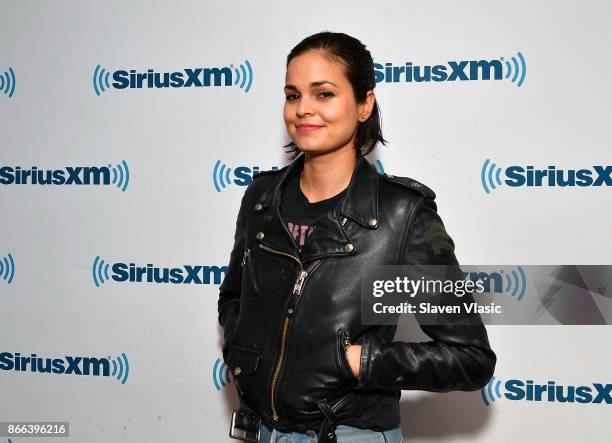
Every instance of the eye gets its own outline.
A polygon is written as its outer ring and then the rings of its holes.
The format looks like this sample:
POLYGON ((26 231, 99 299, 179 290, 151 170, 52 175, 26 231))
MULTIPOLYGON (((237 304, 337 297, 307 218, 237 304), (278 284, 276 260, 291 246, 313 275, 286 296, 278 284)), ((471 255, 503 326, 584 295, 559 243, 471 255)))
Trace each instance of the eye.
POLYGON ((334 96, 332 95, 334 94, 328 91, 323 91, 325 92, 322 92, 318 95, 329 94, 324 97, 326 98, 334 96))
POLYGON ((289 95, 286 95, 286 101, 292 101, 293 99, 293 98, 297 96, 297 94, 293 94, 289 95))

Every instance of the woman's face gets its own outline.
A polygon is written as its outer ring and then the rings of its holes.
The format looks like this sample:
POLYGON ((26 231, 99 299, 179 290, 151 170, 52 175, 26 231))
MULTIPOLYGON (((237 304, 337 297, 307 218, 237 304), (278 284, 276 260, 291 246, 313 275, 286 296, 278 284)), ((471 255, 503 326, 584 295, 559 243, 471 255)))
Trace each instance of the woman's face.
POLYGON ((292 59, 288 66, 286 74, 284 117, 287 130, 293 142, 305 153, 320 154, 333 151, 344 147, 352 149, 354 145, 354 138, 359 121, 364 121, 369 117, 374 99, 373 91, 369 91, 365 104, 357 104, 352 87, 345 75, 341 65, 329 60, 319 50, 310 50, 292 59))

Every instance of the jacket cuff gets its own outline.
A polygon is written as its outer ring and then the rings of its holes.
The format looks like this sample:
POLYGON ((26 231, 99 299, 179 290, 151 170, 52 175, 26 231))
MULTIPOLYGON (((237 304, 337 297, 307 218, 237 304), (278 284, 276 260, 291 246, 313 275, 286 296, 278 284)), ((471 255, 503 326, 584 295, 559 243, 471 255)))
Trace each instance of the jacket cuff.
POLYGON ((356 389, 364 389, 375 388, 376 384, 373 378, 372 369, 372 356, 378 352, 376 338, 372 333, 367 333, 363 335, 361 342, 360 370, 356 389))
POLYGON ((356 388, 361 389, 380 389, 390 391, 395 391, 400 388, 398 380, 399 370, 397 364, 394 360, 393 353, 396 352, 395 348, 395 342, 386 342, 373 332, 369 332, 363 335, 362 348, 362 352, 360 362, 360 374, 356 388))

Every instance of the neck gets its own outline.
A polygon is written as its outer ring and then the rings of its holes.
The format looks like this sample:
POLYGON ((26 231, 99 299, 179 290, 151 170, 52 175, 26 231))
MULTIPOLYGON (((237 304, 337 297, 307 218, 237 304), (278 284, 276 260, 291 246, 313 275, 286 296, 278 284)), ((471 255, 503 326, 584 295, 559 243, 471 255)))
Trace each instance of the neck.
POLYGON ((351 149, 341 149, 323 154, 315 155, 309 153, 305 153, 303 170, 300 181, 300 186, 302 191, 310 203, 313 203, 330 198, 339 193, 349 185, 351 177, 357 161, 355 150, 351 149))

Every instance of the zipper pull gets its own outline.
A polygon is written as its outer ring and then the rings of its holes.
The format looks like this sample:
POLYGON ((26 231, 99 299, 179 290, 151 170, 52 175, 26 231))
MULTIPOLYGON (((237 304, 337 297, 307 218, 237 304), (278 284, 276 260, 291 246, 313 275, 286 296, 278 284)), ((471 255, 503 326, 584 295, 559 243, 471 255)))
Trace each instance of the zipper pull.
POLYGON ((243 254, 242 263, 241 261, 241 266, 244 266, 249 252, 249 248, 245 249, 245 250, 243 254))
POLYGON ((347 351, 347 350, 350 345, 350 338, 349 336, 344 329, 341 329, 340 332, 343 345, 345 351, 347 351))
POLYGON ((304 280, 308 273, 305 271, 301 271, 295 284, 293 289, 293 293, 294 295, 298 295, 301 291, 302 285, 304 281, 304 280))

